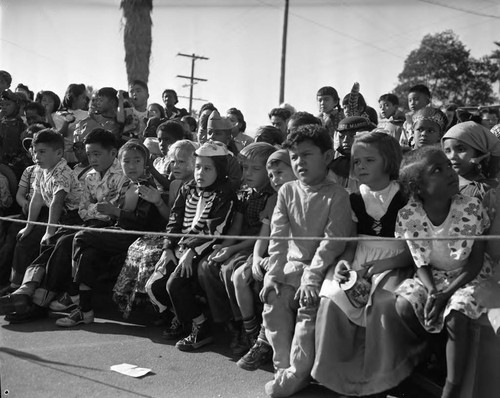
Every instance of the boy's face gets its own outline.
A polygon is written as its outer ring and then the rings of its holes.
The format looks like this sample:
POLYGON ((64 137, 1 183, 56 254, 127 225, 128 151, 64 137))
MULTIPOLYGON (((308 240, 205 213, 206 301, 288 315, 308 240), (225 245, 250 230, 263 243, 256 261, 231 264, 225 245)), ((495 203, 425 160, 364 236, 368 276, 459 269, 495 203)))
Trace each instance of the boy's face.
POLYGON ((441 131, 438 125, 432 121, 426 120, 420 120, 413 125, 414 137, 414 143, 416 148, 422 147, 427 145, 431 145, 439 143, 441 139, 441 131))
POLYGON ((148 92, 141 86, 137 84, 129 86, 129 95, 135 108, 139 107, 146 106, 149 96, 148 92))
POLYGON ((270 181, 273 188, 277 191, 284 183, 295 180, 297 178, 293 172, 292 167, 281 161, 278 161, 267 167, 268 177, 270 181))
POLYGON ((356 131, 340 131, 342 132, 338 132, 339 146, 340 151, 343 155, 348 156, 350 156, 352 144, 353 144, 355 136, 356 136, 356 131))
POLYGON ((394 115, 396 112, 398 107, 390 102, 389 101, 381 100, 383 101, 379 101, 379 105, 380 111, 382 117, 387 119, 394 115))
POLYGON ((99 143, 92 143, 90 144, 86 144, 85 147, 86 154, 88 158, 89 164, 92 168, 98 172, 103 172, 107 170, 112 164, 116 156, 117 152, 114 148, 110 150, 105 148, 99 143))
POLYGON ((167 108, 171 108, 175 106, 176 98, 173 92, 167 92, 163 95, 163 99, 162 97, 164 103, 167 108))
POLYGON ((207 134, 207 138, 211 140, 221 142, 227 145, 229 143, 230 139, 231 131, 229 130, 221 130, 209 129, 207 134))
POLYGON ((417 111, 423 108, 429 104, 429 99, 426 95, 416 92, 412 92, 408 94, 408 105, 410 110, 413 111, 417 111))
POLYGON ((44 117, 40 116, 35 109, 26 109, 25 112, 25 114, 27 122, 28 125, 32 125, 32 124, 44 122, 44 117))
POLYGON ((160 149, 164 157, 168 154, 168 150, 171 145, 176 141, 172 136, 172 135, 167 132, 163 131, 159 131, 157 132, 157 136, 159 143, 160 149))
POLYGON ((498 117, 493 113, 484 113, 482 116, 481 123, 483 126, 489 129, 490 129, 497 124, 498 124, 498 117))
POLYGON ((1 111, 3 115, 9 117, 14 116, 16 108, 16 104, 15 102, 10 100, 5 99, 1 101, 1 111))
POLYGON ((294 173, 299 180, 303 183, 311 186, 316 185, 322 182, 327 174, 327 169, 329 164, 333 158, 333 150, 328 150, 324 152, 310 140, 306 140, 289 149, 291 163, 294 173))
POLYGON ((10 87, 10 83, 9 85, 4 79, 0 78, 0 93, 1 93, 6 90, 10 87))
POLYGON ((243 176, 244 181, 249 187, 254 189, 259 190, 265 187, 269 182, 266 168, 264 162, 261 160, 256 159, 248 160, 250 159, 245 159, 242 166, 243 176))
POLYGON ((320 112, 324 113, 328 113, 332 112, 337 105, 339 103, 330 95, 320 95, 322 96, 317 96, 317 100, 319 109, 320 112))
POLYGON ((93 101, 96 108, 96 112, 101 115, 109 112, 113 110, 114 106, 112 100, 109 98, 105 96, 98 95, 94 101, 93 101))
POLYGON ((42 169, 49 170, 53 168, 61 159, 63 155, 63 149, 61 148, 55 149, 49 145, 45 143, 38 143, 34 145, 34 155, 35 163, 42 169))
POLYGON ((287 133, 287 125, 286 121, 281 118, 276 116, 272 116, 270 119, 270 121, 271 125, 280 130, 284 137, 287 133))

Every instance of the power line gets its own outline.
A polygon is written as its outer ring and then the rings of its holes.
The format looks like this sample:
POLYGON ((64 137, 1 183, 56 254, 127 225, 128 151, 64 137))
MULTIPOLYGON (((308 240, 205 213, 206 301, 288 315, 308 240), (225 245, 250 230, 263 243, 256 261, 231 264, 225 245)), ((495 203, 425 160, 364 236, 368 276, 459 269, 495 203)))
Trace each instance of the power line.
POLYGON ((443 4, 436 1, 428 0, 417 0, 417 1, 430 4, 441 7, 455 10, 474 15, 496 19, 500 19, 500 16, 489 14, 484 13, 477 11, 466 9, 459 7, 454 6, 447 4, 443 4))
POLYGON ((209 58, 202 56, 194 54, 189 54, 179 53, 176 55, 191 58, 191 76, 179 75, 176 77, 190 80, 190 83, 187 85, 190 87, 189 104, 189 113, 191 114, 192 110, 193 94, 194 85, 200 82, 206 82, 208 79, 199 78, 194 76, 195 64, 195 60, 209 60, 209 58))

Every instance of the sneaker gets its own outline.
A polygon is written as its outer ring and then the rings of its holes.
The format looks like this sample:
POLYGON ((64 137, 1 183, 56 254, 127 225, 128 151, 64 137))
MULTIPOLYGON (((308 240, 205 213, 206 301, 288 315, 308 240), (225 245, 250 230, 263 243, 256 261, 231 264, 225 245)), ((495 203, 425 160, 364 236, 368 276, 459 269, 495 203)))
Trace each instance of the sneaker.
POLYGON ((79 303, 79 296, 71 296, 67 293, 62 294, 57 300, 52 301, 49 306, 50 310, 55 311, 65 311, 70 309, 78 305, 79 303))
POLYGON ((255 343, 245 355, 237 361, 237 366, 245 370, 253 371, 257 369, 261 366, 271 361, 273 353, 272 347, 270 345, 259 340, 258 339, 255 343))
POLYGON ((61 318, 56 321, 56 325, 62 327, 72 327, 81 324, 89 324, 94 322, 94 314, 93 310, 87 312, 83 312, 80 308, 77 308, 71 312, 67 317, 61 318))
POLYGON ((169 328, 163 331, 162 335, 162 339, 163 338, 167 340, 176 340, 188 334, 190 330, 186 330, 186 329, 183 323, 179 321, 177 317, 175 316, 172 320, 169 328))
POLYGON ((208 321, 205 321, 200 325, 193 323, 192 328, 191 334, 183 339, 182 339, 176 343, 176 348, 182 351, 192 351, 210 343, 213 342, 213 338, 208 321))
POLYGON ((239 334, 239 337, 235 344, 231 349, 232 354, 238 357, 240 357, 244 354, 248 352, 251 346, 249 337, 245 330, 241 330, 239 334))

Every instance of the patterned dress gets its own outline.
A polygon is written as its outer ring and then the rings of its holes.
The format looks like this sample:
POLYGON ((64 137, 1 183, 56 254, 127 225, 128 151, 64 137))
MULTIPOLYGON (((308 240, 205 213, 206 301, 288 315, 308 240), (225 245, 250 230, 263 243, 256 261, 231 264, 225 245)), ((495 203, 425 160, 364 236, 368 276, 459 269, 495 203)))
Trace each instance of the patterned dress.
MULTIPOLYGON (((420 201, 413 200, 400 210, 396 227, 396 236, 402 238, 461 236, 474 236, 481 235, 489 226, 489 218, 484 208, 478 199, 457 194, 453 198, 449 213, 445 221, 440 226, 434 226, 427 216, 420 201)), ((452 310, 458 311, 473 319, 479 318, 486 310, 478 305, 474 297, 474 293, 481 288, 480 284, 493 272, 488 256, 486 256, 481 270, 476 278, 454 292, 436 323, 430 324, 424 321, 424 308, 427 298, 427 291, 422 282, 417 275, 412 279, 407 279, 395 292, 410 302, 422 326, 430 333, 439 333, 443 328, 445 320, 452 310)), ((417 267, 431 267, 432 274, 437 291, 444 291, 462 271, 468 260, 474 241, 461 239, 462 240, 436 240, 406 241, 409 247, 415 263, 417 267)))

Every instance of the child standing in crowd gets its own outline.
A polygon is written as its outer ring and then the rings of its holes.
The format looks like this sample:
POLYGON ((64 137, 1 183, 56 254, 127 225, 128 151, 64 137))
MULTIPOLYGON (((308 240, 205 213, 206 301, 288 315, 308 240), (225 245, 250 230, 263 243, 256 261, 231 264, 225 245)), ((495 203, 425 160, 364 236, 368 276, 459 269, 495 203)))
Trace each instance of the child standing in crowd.
POLYGON ((121 90, 118 91, 118 105, 117 118, 123 125, 122 139, 138 139, 142 141, 144 140, 144 131, 146 127, 146 123, 148 118, 148 110, 147 103, 149 96, 149 92, 147 84, 140 80, 135 80, 129 84, 128 98, 129 97, 132 107, 126 108, 124 106, 124 92, 121 90))
POLYGON ((284 146, 289 150, 293 170, 299 180, 284 184, 279 190, 277 204, 273 214, 271 225, 271 237, 292 238, 291 240, 271 240, 269 247, 269 269, 264 279, 264 286, 260 294, 264 307, 263 318, 266 334, 274 350, 273 360, 276 371, 273 381, 266 384, 266 391, 269 395, 282 397, 291 395, 309 384, 314 358, 314 332, 319 299, 318 294, 328 266, 337 259, 344 250, 345 244, 339 241, 325 240, 321 241, 300 240, 300 237, 313 236, 323 236, 327 238, 344 237, 349 236, 351 229, 350 206, 347 192, 328 178, 328 165, 333 158, 332 141, 327 129, 319 126, 310 125, 299 128, 290 134, 284 146))
POLYGON ((244 134, 246 128, 246 123, 244 117, 242 113, 239 109, 235 108, 230 108, 227 112, 227 116, 230 121, 234 123, 234 126, 232 130, 232 134, 234 143, 238 152, 248 145, 255 141, 251 136, 244 134))
POLYGON ((338 145, 335 149, 334 159, 329 166, 332 173, 332 179, 350 192, 350 193, 358 191, 358 184, 357 180, 351 177, 351 148, 357 134, 364 132, 371 131, 375 126, 366 118, 359 116, 351 116, 344 119, 339 123, 337 135, 338 139, 338 145))
POLYGON ((292 114, 290 110, 283 108, 273 108, 268 114, 271 125, 281 131, 282 138, 283 142, 286 138, 287 132, 287 124, 292 114))
POLYGON ((199 236, 187 236, 180 239, 176 237, 166 238, 162 255, 156 267, 156 271, 160 272, 168 278, 165 291, 165 279, 159 279, 151 285, 152 301, 161 303, 165 310, 171 306, 175 313, 170 328, 163 333, 164 339, 175 340, 184 335, 191 325, 191 333, 177 342, 176 347, 183 351, 192 351, 212 342, 213 338, 208 321, 195 297, 195 283, 200 262, 204 261, 213 245, 219 241, 218 237, 225 233, 232 217, 236 198, 227 177, 228 160, 228 151, 224 144, 214 141, 208 141, 196 150, 194 181, 182 186, 172 208, 166 233, 194 234, 199 236), (213 235, 209 240, 204 235, 213 235))
POLYGON ((188 115, 187 109, 181 108, 176 108, 175 106, 178 102, 178 97, 176 91, 172 89, 165 89, 162 95, 162 98, 165 105, 165 117, 170 120, 171 119, 180 119, 184 116, 188 115))
POLYGON ((363 117, 367 119, 376 126, 378 123, 378 117, 376 111, 372 108, 367 105, 365 100, 363 96, 360 92, 360 86, 358 82, 354 82, 351 92, 344 97, 342 101, 342 106, 344 113, 346 117, 355 116, 359 116, 363 117))
POLYGON ((439 148, 425 147, 410 154, 403 162, 401 169, 401 180, 411 194, 410 202, 399 212, 395 235, 400 238, 420 238, 424 240, 406 241, 418 271, 413 279, 406 280, 397 290, 397 310, 411 329, 419 336, 425 336, 427 332, 439 334, 445 327, 448 333, 446 348, 447 377, 441 398, 452 398, 459 396, 464 378, 471 336, 470 319, 477 319, 486 310, 477 304, 473 295, 480 287, 480 283, 491 271, 488 258, 484 256, 484 241, 463 239, 446 241, 440 240, 426 240, 432 237, 481 235, 489 225, 488 215, 478 199, 460 195, 457 175, 450 162, 439 148))
POLYGON ((481 200, 489 189, 497 185, 496 177, 500 167, 500 140, 484 127, 474 122, 471 121, 458 124, 454 126, 443 136, 442 143, 443 149, 446 155, 451 162, 452 166, 459 176, 459 188, 462 195, 475 197, 481 200))
MULTIPOLYGON (((146 294, 146 288, 164 275, 159 273, 152 275, 161 255, 164 238, 160 236, 145 236, 139 238, 129 247, 126 260, 115 285, 113 298, 123 313, 124 318, 128 318, 133 306, 136 295, 141 294, 146 294)), ((160 208, 162 216, 165 220, 169 219, 170 210, 181 187, 185 183, 193 179, 195 146, 188 140, 181 140, 171 144, 167 155, 170 160, 170 166, 174 179, 170 185, 167 206, 160 208)), ((161 199, 161 191, 151 187, 141 186, 138 191, 144 199, 157 204, 161 199)), ((152 301, 164 312, 160 302, 152 301)), ((168 277, 163 282, 163 287, 165 287, 168 277)), ((154 298, 154 294, 149 296, 154 298)))
POLYGON ((0 145, 0 157, 4 163, 10 166, 18 178, 21 176, 24 169, 30 163, 25 161, 25 154, 21 144, 21 133, 25 130, 26 126, 19 116, 20 102, 19 96, 8 89, 1 94, 0 101, 0 145))
POLYGON ((82 192, 80 184, 62 156, 64 149, 64 141, 62 136, 52 129, 46 129, 37 133, 32 142, 36 163, 44 171, 36 176, 34 187, 34 193, 29 205, 28 224, 19 231, 12 266, 11 288, 17 289, 21 284, 26 270, 30 263, 35 259, 39 252, 41 246, 53 244, 52 238, 56 233, 57 227, 49 226, 45 227, 32 225, 30 221, 46 221, 50 224, 79 224, 81 220, 77 213, 79 202, 82 192), (48 207, 48 219, 45 215, 48 207))
POLYGON ((412 117, 415 112, 429 105, 431 101, 431 94, 426 85, 419 84, 410 88, 408 95, 408 106, 411 111, 405 114, 406 120, 404 124, 400 139, 400 145, 403 147, 414 147, 413 132, 413 122, 412 117))
POLYGON ((399 105, 399 101, 398 97, 394 94, 389 93, 382 95, 379 99, 379 105, 381 118, 378 123, 377 127, 385 130, 390 135, 398 140, 399 143, 402 130, 403 123, 405 122, 405 114, 398 109, 399 105))
POLYGON ((340 99, 338 94, 334 87, 326 86, 319 89, 316 95, 319 108, 319 113, 318 117, 321 121, 323 126, 326 127, 331 137, 334 138, 339 122, 346 117, 340 105, 340 99))
MULTIPOLYGON (((382 392, 396 386, 411 373, 424 347, 407 328, 398 315, 395 309, 396 296, 394 292, 400 283, 412 273, 411 257, 403 241, 362 241, 349 242, 336 267, 331 267, 320 290, 321 299, 316 325, 316 356, 312 376, 328 388, 342 395, 366 396, 382 392), (343 284, 353 278, 358 279, 370 287, 363 302, 354 301, 343 289, 343 284)), ((398 140, 382 132, 373 132, 360 135, 355 139, 352 149, 353 172, 360 183, 360 192, 351 194, 350 199, 357 236, 394 237, 397 213, 406 203, 406 198, 397 181, 402 155, 398 140)))
POLYGON ((415 112, 412 117, 413 126, 412 127, 413 134, 412 138, 413 148, 419 148, 428 145, 436 145, 440 143, 441 138, 444 134, 447 122, 446 115, 438 109, 428 106, 415 112))
MULTIPOLYGON (((128 179, 123 185, 120 194, 120 206, 111 203, 106 198, 96 204, 95 210, 108 217, 115 222, 115 229, 129 230, 158 231, 165 225, 159 211, 167 205, 161 200, 157 203, 153 204, 143 198, 138 192, 141 185, 154 186, 154 181, 146 172, 146 166, 149 156, 147 149, 141 144, 134 140, 130 140, 120 148, 118 157, 125 175, 128 179)), ((127 250, 131 243, 136 239, 135 235, 87 231, 80 231, 75 236, 73 242, 73 255, 75 280, 79 285, 80 306, 73 310, 69 316, 57 320, 56 325, 63 327, 72 327, 83 323, 88 324, 94 322, 94 313, 92 303, 92 296, 98 276, 103 270, 103 264, 113 256, 120 254, 127 250)))
MULTIPOLYGON (((198 279, 207 297, 212 316, 214 322, 226 324, 231 334, 230 348, 234 355, 242 356, 249 348, 247 339, 241 323, 241 315, 235 295, 235 290, 233 282, 233 275, 236 269, 243 265, 252 253, 255 240, 242 240, 226 239, 221 244, 215 245, 207 261, 201 263, 198 272, 198 279)), ((272 145, 265 143, 254 143, 244 148, 238 156, 242 164, 244 184, 248 187, 243 189, 238 193, 238 202, 235 214, 228 235, 257 236, 262 225, 260 215, 269 200, 276 195, 271 185, 266 170, 266 164, 268 157, 277 150, 272 145)))
POLYGON ((147 115, 148 119, 155 117, 162 121, 165 119, 165 111, 161 105, 157 103, 152 103, 148 105, 147 110, 147 115))
MULTIPOLYGON (((233 277, 235 289, 235 295, 241 314, 244 328, 251 346, 250 350, 238 360, 237 365, 241 368, 247 370, 254 370, 272 359, 272 349, 265 335, 265 329, 261 324, 261 303, 256 303, 255 296, 261 289, 264 275, 268 268, 269 263, 268 250, 269 240, 260 239, 255 242, 253 253, 248 259, 245 264, 236 270, 233 277)), ((288 150, 282 149, 271 154, 267 161, 266 168, 272 187, 276 192, 285 183, 296 179, 292 169, 288 150)), ((260 213, 261 227, 259 237, 269 237, 271 230, 271 219, 276 203, 276 196, 274 195, 267 200, 264 210, 260 213)))

